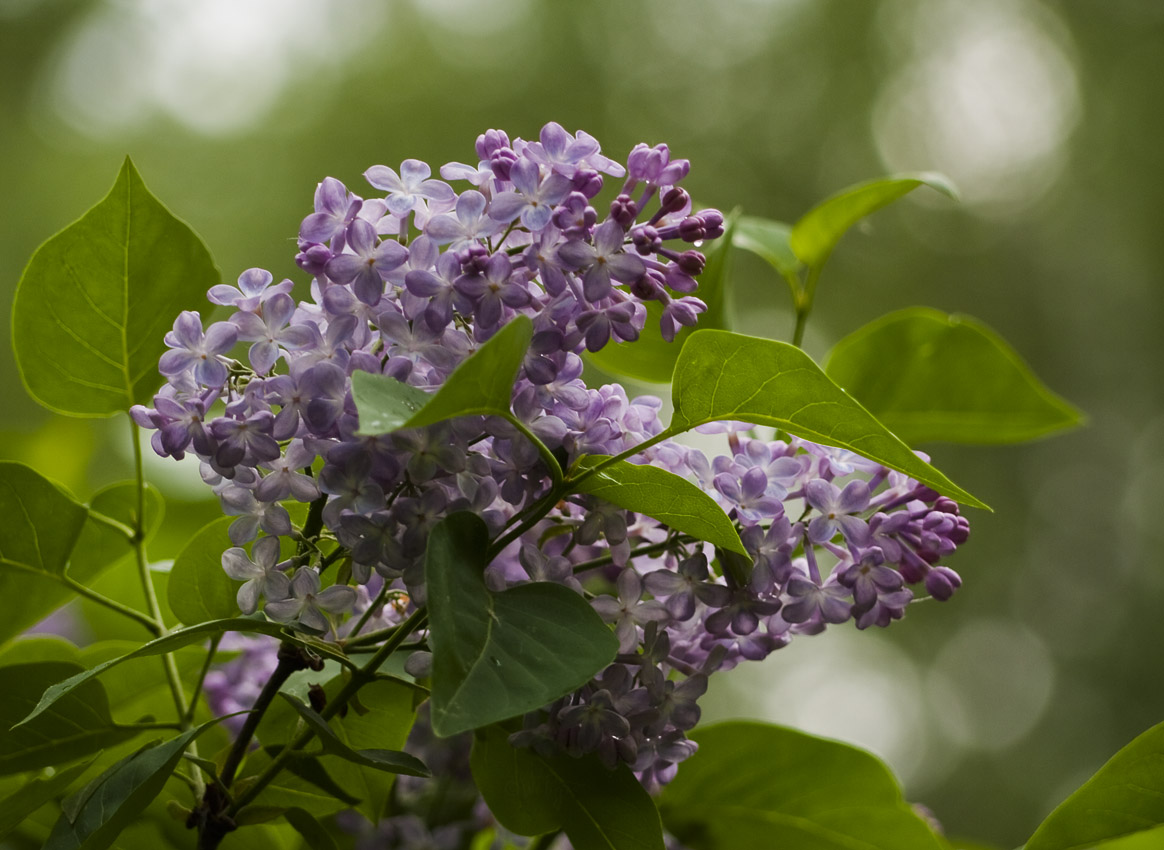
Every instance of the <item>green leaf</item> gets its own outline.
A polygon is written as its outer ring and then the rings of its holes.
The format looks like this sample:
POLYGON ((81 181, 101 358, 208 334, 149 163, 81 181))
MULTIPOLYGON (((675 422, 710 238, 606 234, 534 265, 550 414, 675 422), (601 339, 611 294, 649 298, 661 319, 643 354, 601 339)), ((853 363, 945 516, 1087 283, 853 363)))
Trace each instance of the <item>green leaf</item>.
POLYGON ((1118 752, 1086 782, 1055 809, 1039 827, 1026 845, 1026 850, 1083 850, 1103 841, 1118 838, 1143 830, 1164 825, 1164 772, 1160 768, 1164 758, 1164 722, 1143 733, 1118 752))
POLYGON ((17 791, 0 802, 0 839, 6 836, 27 817, 35 812, 42 806, 63 794, 93 763, 95 757, 70 767, 59 770, 49 777, 38 777, 28 782, 17 791))
POLYGON ((308 846, 314 850, 336 850, 337 846, 335 840, 327 830, 312 814, 301 808, 293 807, 286 810, 283 815, 286 819, 303 838, 308 846))
MULTIPOLYGON (((275 806, 283 807, 294 806, 302 807, 317 817, 324 817, 344 809, 358 806, 361 802, 360 798, 350 793, 344 785, 337 781, 319 759, 313 756, 297 755, 285 762, 282 773, 259 794, 253 805, 260 808, 275 806)), ((246 776, 251 777, 260 774, 283 749, 283 745, 264 746, 261 751, 248 757, 246 764, 246 776)))
MULTIPOLYGON (((612 376, 625 377, 653 383, 669 383, 681 348, 694 329, 687 327, 680 329, 671 343, 663 339, 660 327, 662 305, 654 301, 646 303, 647 315, 644 327, 638 339, 632 342, 610 342, 598 352, 588 352, 584 355, 595 367, 612 376)), ((729 300, 730 274, 732 259, 730 248, 733 240, 735 223, 739 213, 737 209, 725 218, 723 235, 714 242, 707 252, 704 270, 698 277, 699 285, 696 295, 708 305, 707 311, 700 316, 698 327, 727 329, 731 327, 729 300)))
POLYGON ((911 443, 927 441, 986 444, 1020 443, 1079 425, 1083 418, 1078 410, 1044 386, 1009 345, 989 328, 970 317, 946 314, 927 308, 911 308, 884 316, 841 340, 831 351, 825 371, 902 439, 911 443))
POLYGON ((860 183, 842 190, 814 207, 793 226, 790 238, 790 245, 796 256, 806 265, 819 267, 826 261, 836 244, 849 228, 863 218, 923 185, 927 185, 952 198, 957 198, 957 191, 944 175, 932 173, 917 173, 896 175, 860 183))
POLYGON ((578 759, 563 755, 546 760, 530 750, 511 747, 502 728, 494 727, 476 733, 471 756, 472 775, 491 811, 506 828, 521 835, 536 835, 564 829, 575 850, 661 850, 664 846, 659 814, 649 795, 625 764, 609 771, 593 753, 578 759))
POLYGON ((160 792, 172 774, 188 744, 210 726, 219 721, 220 717, 163 743, 153 742, 127 756, 112 766, 72 797, 65 801, 64 812, 54 827, 44 850, 100 850, 112 845, 122 830, 132 824, 160 792))
POLYGON ((170 607, 179 621, 191 625, 211 620, 223 619, 238 615, 237 592, 239 585, 226 574, 222 566, 222 553, 232 546, 227 530, 235 518, 224 517, 207 524, 194 535, 176 558, 171 570, 167 591, 170 607))
POLYGON ((24 383, 35 400, 52 410, 74 416, 108 416, 150 399, 161 383, 156 363, 165 348, 163 337, 180 311, 205 305, 205 292, 221 278, 204 244, 187 225, 172 215, 147 189, 128 157, 109 195, 76 222, 48 240, 33 255, 17 287, 13 315, 13 346, 24 383))
POLYGON ((117 728, 113 722, 105 689, 97 682, 90 682, 76 689, 18 729, 11 728, 32 710, 42 692, 55 683, 84 669, 78 664, 54 661, 43 661, 0 667, 0 682, 5 682, 4 699, 0 701, 0 776, 33 770, 74 760, 121 742, 135 735, 136 731, 117 728))
POLYGON ((1089 850, 1160 850, 1164 845, 1164 827, 1159 827, 1129 834, 1120 838, 1094 845, 1088 845, 1089 850))
MULTIPOLYGON (((90 516, 82 531, 69 563, 68 574, 75 579, 84 582, 135 554, 131 542, 123 532, 90 516)), ((135 528, 138 506, 136 481, 124 481, 109 485, 96 492, 90 501, 91 510, 135 528)), ((157 488, 146 483, 144 500, 146 543, 151 540, 162 522, 165 510, 164 500, 157 488)))
POLYGON ((509 322, 456 368, 436 393, 429 395, 386 376, 356 371, 353 375, 353 398, 359 414, 360 427, 356 433, 366 436, 376 436, 404 428, 420 427, 460 416, 479 414, 512 417, 510 409, 513 387, 533 334, 533 324, 527 316, 519 315, 509 322))
POLYGON ((714 330, 701 330, 692 335, 677 362, 673 385, 674 416, 666 434, 674 435, 712 421, 737 420, 779 428, 811 441, 850 450, 901 472, 963 504, 983 508, 988 507, 923 460, 826 375, 806 353, 790 344, 714 330))
POLYGON ((113 666, 124 662, 130 659, 164 654, 194 643, 198 643, 218 634, 228 631, 259 633, 282 638, 286 637, 283 625, 259 619, 233 618, 204 623, 178 630, 144 644, 137 650, 104 662, 70 677, 46 689, 35 706, 17 725, 22 726, 31 722, 58 701, 89 680, 113 666))
POLYGON ((665 788, 658 804, 667 829, 693 850, 717 850, 729 847, 741 850, 767 850, 776 846, 811 850, 941 850, 941 844, 923 820, 904 802, 899 786, 887 767, 872 755, 849 746, 782 727, 752 722, 730 722, 694 731, 690 737, 699 744, 699 751, 684 762, 675 779, 665 788))
POLYGON ((750 252, 762 258, 783 277, 795 279, 803 265, 790 246, 792 227, 781 222, 750 216, 742 216, 736 224, 732 237, 733 246, 750 252))
POLYGON ((424 777, 432 776, 429 770, 419 759, 405 752, 381 749, 354 750, 342 741, 324 718, 297 698, 287 693, 278 694, 295 709, 319 739, 325 753, 337 756, 353 763, 390 773, 424 777))
POLYGON ((431 711, 433 729, 438 735, 448 736, 525 713, 546 704, 580 687, 615 657, 618 641, 599 616, 579 595, 561 585, 537 581, 497 593, 487 590, 483 577, 490 540, 485 523, 474 514, 459 511, 434 526, 428 540, 425 569, 431 626, 429 642, 433 655, 431 711))
MULTIPOLYGON (((743 555, 747 553, 732 522, 716 502, 701 489, 685 479, 658 467, 619 461, 590 476, 571 488, 576 492, 594 495, 624 509, 647 515, 681 532, 743 555)), ((578 463, 578 471, 582 473, 610 459, 605 456, 587 456, 578 463)))

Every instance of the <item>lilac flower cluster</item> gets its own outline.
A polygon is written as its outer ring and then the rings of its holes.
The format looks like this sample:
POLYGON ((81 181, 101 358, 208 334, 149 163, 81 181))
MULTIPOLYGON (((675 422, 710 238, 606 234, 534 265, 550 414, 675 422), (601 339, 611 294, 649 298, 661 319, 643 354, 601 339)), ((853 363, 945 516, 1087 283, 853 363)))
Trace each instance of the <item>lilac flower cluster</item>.
MULTIPOLYGON (((408 605, 424 605, 423 561, 429 529, 453 511, 472 510, 497 537, 548 491, 552 477, 535 445, 508 421, 479 415, 377 437, 359 436, 349 380, 355 370, 383 374, 425 390, 436 390, 465 358, 515 315, 530 316, 535 332, 512 395, 513 414, 566 465, 587 454, 615 455, 632 450, 663 431, 658 398, 630 399, 618 384, 590 389, 581 379, 583 352, 639 337, 651 301, 660 304, 660 331, 669 340, 706 308, 693 293, 706 258, 696 247, 723 234, 723 217, 713 209, 696 212, 680 184, 690 166, 663 146, 636 145, 624 166, 606 158, 593 137, 548 123, 533 143, 491 130, 477 138, 477 164, 448 163, 435 180, 428 165, 416 160, 368 169, 364 177, 384 195, 365 200, 331 177, 317 187, 314 211, 301 222, 296 263, 312 277, 309 300, 295 301, 292 283, 255 268, 209 293, 210 302, 233 309, 229 320, 205 326, 193 311, 178 316, 159 367, 167 382, 150 407, 131 411, 160 455, 178 458, 191 451, 233 522, 222 567, 239 582, 238 606, 310 632, 348 634, 355 619, 341 619, 391 593, 397 608, 376 616, 391 625, 408 605), (597 200, 611 177, 619 181, 607 202, 597 200), (301 523, 295 516, 293 501, 311 505, 301 523), (231 356, 240 341, 249 344, 243 360, 231 356), (459 194, 446 180, 469 184, 459 194)), ((956 505, 914 482, 847 452, 800 442, 768 441, 728 428, 729 454, 712 459, 674 442, 659 443, 633 458, 686 476, 708 491, 738 524, 749 558, 720 551, 593 497, 576 495, 560 503, 492 561, 485 578, 495 591, 528 581, 555 581, 586 595, 619 637, 619 657, 587 686, 528 718, 516 742, 629 763, 650 788, 667 781, 694 746, 684 735, 699 721, 698 702, 711 672, 765 656, 791 639, 853 618, 860 629, 900 619, 919 582, 933 598, 947 599, 961 580, 939 563, 966 539, 968 528, 956 505)))

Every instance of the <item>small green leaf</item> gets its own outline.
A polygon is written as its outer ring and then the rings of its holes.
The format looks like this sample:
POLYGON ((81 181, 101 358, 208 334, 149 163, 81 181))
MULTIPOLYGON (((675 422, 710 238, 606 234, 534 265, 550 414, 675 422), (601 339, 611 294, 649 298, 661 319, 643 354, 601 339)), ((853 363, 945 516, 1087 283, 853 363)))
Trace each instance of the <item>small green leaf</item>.
POLYGON ((663 850, 662 826, 654 802, 625 764, 608 770, 594 753, 578 759, 561 755, 546 760, 530 750, 511 747, 503 730, 494 726, 475 735, 471 760, 474 779, 491 811, 505 828, 522 835, 534 835, 564 829, 575 850, 663 850))
POLYGON ((727 847, 739 850, 767 850, 776 846, 821 850, 941 850, 942 845, 924 821, 904 802, 899 786, 887 767, 872 755, 846 745, 777 726, 750 722, 730 722, 694 731, 690 737, 699 744, 699 751, 684 762, 675 779, 664 790, 658 803, 666 828, 684 844, 698 850, 716 850, 727 847))
MULTIPOLYGON (((588 477, 572 487, 575 492, 594 495, 624 509, 647 515, 678 531, 743 555, 747 553, 732 522, 716 502, 701 489, 687 480, 658 467, 619 461, 588 477)), ((607 456, 586 456, 577 465, 581 474, 608 460, 607 456)))
POLYGON ((428 540, 425 570, 431 626, 429 642, 433 653, 432 724, 437 735, 448 736, 525 713, 542 706, 580 687, 615 657, 618 641, 599 616, 579 595, 561 585, 545 582, 526 583, 497 594, 488 590, 483 577, 490 540, 485 523, 474 514, 459 511, 434 526, 428 540))
POLYGON ((1086 782, 1057 807, 1038 828, 1026 845, 1026 850, 1083 850, 1106 840, 1120 838, 1136 832, 1164 825, 1164 772, 1160 768, 1164 758, 1164 722, 1143 733, 1118 752, 1086 782))
POLYGON ((831 350, 825 372, 901 438, 910 443, 929 441, 984 444, 1017 443, 1081 424, 1080 412, 1044 386, 1009 345, 988 327, 969 317, 945 314, 928 308, 913 308, 889 314, 845 337, 831 350))
POLYGON ((71 599, 75 594, 61 583, 65 568, 86 522, 87 510, 54 484, 29 467, 16 462, 0 461, 0 566, 0 599, 8 601, 0 627, 0 642, 19 634, 71 599))
POLYGON ((36 777, 0 803, 0 839, 4 838, 27 817, 35 812, 42 806, 63 794, 92 764, 96 757, 69 767, 58 770, 50 777, 36 777))
POLYGON ((315 850, 336 850, 337 845, 334 839, 324 826, 310 813, 301 808, 293 807, 286 810, 283 815, 290 824, 303 838, 307 846, 315 850))
POLYGON ((281 638, 285 637, 283 625, 260 619, 233 618, 204 623, 174 631, 163 637, 150 641, 132 652, 104 662, 45 689, 35 706, 17 725, 22 727, 31 722, 58 701, 89 680, 113 666, 124 662, 130 659, 164 654, 228 631, 259 633, 281 638))
POLYGON ((357 433, 366 436, 376 436, 404 428, 420 427, 460 416, 479 414, 510 417, 513 387, 533 334, 533 325, 528 317, 519 314, 456 368, 436 393, 429 395, 389 377, 362 372, 353 372, 353 398, 359 414, 360 426, 357 433))
POLYGON ((896 175, 876 179, 851 186, 832 196, 811 209, 793 226, 790 238, 790 245, 796 256, 806 265, 819 267, 826 261, 837 243, 849 228, 863 218, 923 185, 927 185, 952 198, 957 198, 957 191, 944 175, 932 173, 917 173, 896 175))
POLYGON ((826 375, 804 351, 786 343, 713 330, 701 330, 692 335, 677 362, 673 385, 674 414, 667 434, 677 434, 712 421, 735 420, 772 426, 812 441, 849 450, 901 472, 963 504, 983 508, 988 507, 923 460, 826 375))
MULTIPOLYGON (((611 342, 597 352, 587 352, 585 356, 595 367, 610 375, 654 383, 669 383, 680 350, 694 329, 687 327, 680 329, 671 343, 662 338, 660 326, 662 307, 656 301, 646 303, 647 315, 645 324, 637 340, 630 342, 611 342)), ((724 225, 725 233, 713 242, 706 255, 706 265, 698 278, 699 286, 694 294, 707 304, 708 310, 699 317, 698 328, 730 328, 730 274, 732 259, 731 247, 738 210, 726 216, 724 225)))
POLYGON ((205 245, 187 225, 172 215, 147 189, 128 157, 110 193, 82 218, 45 242, 32 257, 18 285, 13 310, 13 343, 22 378, 33 399, 52 410, 74 416, 108 416, 150 399, 161 383, 156 363, 165 348, 163 337, 180 311, 205 305, 205 292, 221 279, 205 245))
POLYGON ((54 827, 45 846, 45 850, 100 850, 112 845, 122 831, 136 820, 167 783, 189 742, 222 718, 218 718, 163 743, 151 743, 124 758, 112 766, 65 802, 64 812, 54 827))
POLYGON ((796 278, 802 268, 802 264, 791 247, 791 238, 792 228, 784 223, 751 216, 742 216, 737 223, 733 235, 733 246, 748 251, 766 260, 783 278, 796 278))
POLYGON ((171 570, 167 591, 170 607, 179 621, 191 625, 211 620, 230 618, 239 614, 237 595, 239 584, 228 576, 222 566, 222 554, 232 545, 227 531, 235 518, 224 517, 207 524, 193 536, 175 560, 171 570))
POLYGON ((80 665, 68 662, 43 661, 0 667, 0 682, 4 682, 4 699, 0 701, 0 775, 7 775, 72 761, 126 740, 136 734, 133 730, 119 729, 114 723, 105 691, 99 682, 90 682, 70 693, 52 707, 18 729, 11 728, 32 710, 42 691, 61 680, 84 670, 80 665))
MULTIPOLYGON (((258 807, 281 806, 299 806, 318 817, 324 817, 346 808, 358 806, 361 802, 360 798, 350 793, 344 785, 337 781, 319 759, 313 756, 296 755, 285 763, 283 771, 254 801, 258 807)), ((246 776, 254 776, 262 772, 283 749, 283 745, 265 746, 261 752, 249 756, 246 763, 246 776)))
POLYGON ((380 749, 354 750, 342 741, 324 718, 297 698, 287 693, 278 694, 290 704, 313 731, 323 747, 324 752, 363 766, 390 773, 426 777, 431 776, 429 770, 419 759, 405 752, 380 749))
MULTIPOLYGON (((84 583, 105 569, 118 564, 134 555, 132 543, 123 532, 90 516, 82 531, 69 563, 68 574, 75 579, 84 583)), ((135 526, 138 507, 136 481, 124 481, 108 485, 95 493, 89 503, 92 511, 118 521, 131 528, 135 526)), ((165 510, 164 500, 157 488, 147 483, 144 496, 146 543, 150 541, 161 524, 165 510)))

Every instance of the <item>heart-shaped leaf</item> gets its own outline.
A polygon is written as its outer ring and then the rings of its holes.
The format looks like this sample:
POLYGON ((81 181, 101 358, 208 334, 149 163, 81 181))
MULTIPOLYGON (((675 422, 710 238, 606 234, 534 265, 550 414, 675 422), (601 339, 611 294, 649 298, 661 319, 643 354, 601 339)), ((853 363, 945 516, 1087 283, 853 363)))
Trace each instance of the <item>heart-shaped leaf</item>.
POLYGON ((127 157, 110 193, 82 218, 45 242, 33 255, 18 285, 13 310, 13 344, 20 373, 32 397, 53 411, 78 416, 109 416, 149 400, 161 382, 156 363, 165 348, 163 338, 177 314, 205 303, 205 292, 221 278, 204 244, 187 225, 172 215, 148 190, 127 157))
POLYGON ((728 847, 746 850, 792 847, 819 850, 941 850, 942 845, 927 825, 904 800, 896 780, 882 762, 862 750, 783 727, 751 722, 730 722, 692 732, 700 750, 682 764, 675 779, 664 790, 659 802, 664 824, 682 843, 697 850, 717 850, 728 847))
POLYGON ((1045 387, 1009 345, 991 329, 969 317, 949 315, 927 308, 912 308, 884 316, 841 340, 833 349, 826 364, 826 373, 902 439, 911 443, 930 441, 985 444, 1018 443, 1081 424, 1082 416, 1078 410, 1045 387))
POLYGON ((434 526, 429 537, 425 564, 433 664, 431 705, 433 729, 440 735, 448 736, 522 714, 542 706, 578 688, 614 659, 619 643, 600 617, 579 595, 561 585, 537 581, 498 593, 487 590, 483 576, 490 539, 485 523, 474 514, 459 511, 434 526))
POLYGON ((676 365, 673 387, 674 416, 666 434, 674 435, 712 421, 733 420, 773 426, 812 441, 849 450, 901 472, 963 504, 983 508, 988 507, 922 459, 826 375, 806 353, 790 344, 715 330, 699 330, 689 338, 676 365))
POLYGON ((535 835, 564 829, 575 850, 664 850, 660 816, 651 798, 626 765, 620 765, 614 771, 605 767, 595 754, 574 758, 564 755, 546 759, 529 750, 510 746, 505 731, 493 726, 475 734, 471 762, 474 780, 493 814, 507 829, 522 835, 535 835))

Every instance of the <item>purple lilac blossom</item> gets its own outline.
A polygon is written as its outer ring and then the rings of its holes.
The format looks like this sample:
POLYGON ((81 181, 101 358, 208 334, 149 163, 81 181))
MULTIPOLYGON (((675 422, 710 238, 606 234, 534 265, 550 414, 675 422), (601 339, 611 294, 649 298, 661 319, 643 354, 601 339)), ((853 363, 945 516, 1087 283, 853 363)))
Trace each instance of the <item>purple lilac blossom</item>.
MULTIPOLYGON (((454 511, 472 510, 497 534, 548 490, 550 475, 535 447, 507 421, 477 416, 377 437, 361 436, 350 387, 353 371, 380 373, 431 392, 477 347, 517 314, 530 317, 536 333, 512 393, 514 415, 568 465, 584 454, 620 455, 661 433, 660 400, 628 397, 621 386, 588 387, 581 378, 583 352, 639 337, 651 300, 662 308, 659 328, 665 339, 696 322, 706 305, 694 295, 706 257, 687 246, 723 235, 723 216, 713 209, 692 213, 692 199, 678 186, 691 166, 663 145, 635 147, 625 168, 602 154, 597 139, 550 122, 531 143, 491 129, 477 140, 477 167, 448 163, 438 170, 445 179, 469 184, 459 193, 416 159, 365 174, 382 197, 361 198, 333 177, 322 181, 301 228, 296 264, 310 276, 311 300, 294 301, 290 282, 250 268, 235 287, 214 287, 210 302, 234 309, 231 319, 204 330, 197 312, 179 315, 158 371, 168 380, 151 407, 131 411, 160 456, 195 454, 233 524, 222 567, 238 582, 240 611, 259 611, 297 630, 343 635, 383 588, 393 601, 367 623, 395 624, 424 600, 423 559, 430 528, 454 511), (302 538, 282 502, 310 502, 324 528, 278 565, 278 540, 302 538), (609 205, 597 200, 605 175, 626 179, 609 205), (228 357, 237 340, 250 342, 249 365, 228 357)), ((919 585, 934 599, 948 599, 962 579, 942 563, 970 533, 957 505, 909 479, 849 452, 802 441, 759 439, 742 423, 722 423, 702 430, 727 436, 725 453, 711 458, 668 439, 633 457, 693 480, 737 523, 748 556, 729 556, 654 521, 589 496, 569 496, 498 556, 485 575, 495 590, 530 581, 553 581, 587 597, 620 638, 617 659, 584 687, 527 717, 514 743, 629 764, 651 790, 666 782, 696 746, 688 740, 709 675, 852 619, 859 629, 900 619, 919 585)), ((225 675, 220 689, 241 707, 248 687, 225 675)))

